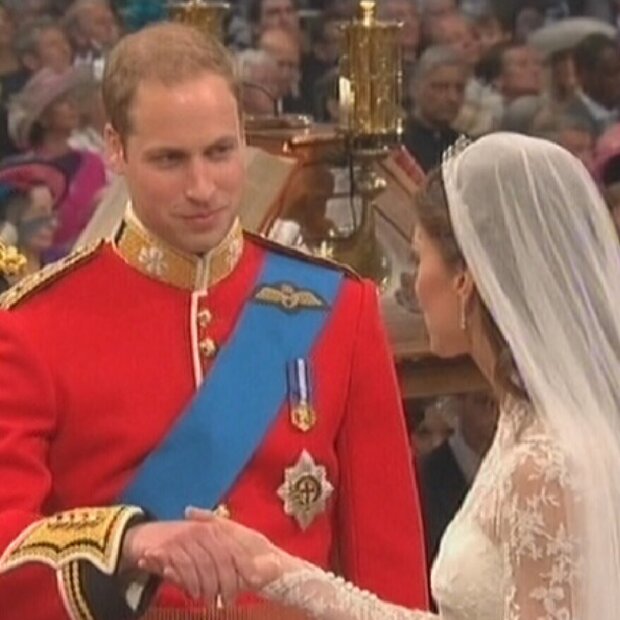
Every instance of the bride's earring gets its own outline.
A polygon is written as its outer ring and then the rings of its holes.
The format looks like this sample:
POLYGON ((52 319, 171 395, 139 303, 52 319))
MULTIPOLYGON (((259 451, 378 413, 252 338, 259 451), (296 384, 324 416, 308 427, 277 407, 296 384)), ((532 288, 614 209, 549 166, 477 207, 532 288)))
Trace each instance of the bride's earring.
POLYGON ((460 307, 460 327, 462 331, 467 331, 468 324, 467 319, 466 304, 462 303, 460 307))

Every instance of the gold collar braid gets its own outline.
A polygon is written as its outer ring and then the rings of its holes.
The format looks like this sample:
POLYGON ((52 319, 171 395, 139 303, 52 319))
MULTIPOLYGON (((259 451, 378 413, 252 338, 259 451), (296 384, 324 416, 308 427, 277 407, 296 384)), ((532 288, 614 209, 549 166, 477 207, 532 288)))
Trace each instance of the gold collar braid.
POLYGON ((229 275, 238 263, 243 251, 243 230, 237 218, 226 237, 214 248, 202 256, 185 253, 174 248, 145 229, 136 218, 129 215, 125 219, 115 243, 116 252, 130 265, 147 276, 178 288, 194 291, 203 291, 213 286, 229 275))

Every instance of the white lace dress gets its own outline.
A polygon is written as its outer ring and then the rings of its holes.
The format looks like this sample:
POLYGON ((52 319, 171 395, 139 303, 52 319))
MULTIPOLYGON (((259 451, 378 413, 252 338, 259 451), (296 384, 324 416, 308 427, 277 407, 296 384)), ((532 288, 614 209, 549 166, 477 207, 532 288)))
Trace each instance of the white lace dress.
POLYGON ((567 506, 579 499, 569 479, 567 458, 555 445, 541 422, 527 404, 508 398, 502 408, 495 440, 461 509, 446 531, 432 573, 432 590, 439 609, 439 616, 426 612, 410 611, 384 603, 371 594, 357 589, 343 580, 306 565, 290 571, 264 590, 266 597, 307 612, 309 617, 326 620, 573 620, 578 617, 575 611, 575 584, 578 572, 574 560, 578 550, 567 523, 567 506))

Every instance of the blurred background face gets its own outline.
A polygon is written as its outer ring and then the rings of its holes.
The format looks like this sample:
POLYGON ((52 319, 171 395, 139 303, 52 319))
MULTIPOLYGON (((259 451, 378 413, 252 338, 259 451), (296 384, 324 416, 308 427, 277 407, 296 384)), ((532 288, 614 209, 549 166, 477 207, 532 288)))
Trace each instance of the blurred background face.
POLYGON ((299 15, 294 5, 292 0, 262 0, 259 21, 259 29, 263 31, 268 29, 281 28, 288 31, 297 36, 300 30, 299 15))
POLYGON ((420 46, 421 32, 421 27, 420 18, 415 0, 385 0, 379 6, 379 17, 388 21, 395 21, 402 22, 401 35, 401 44, 405 52, 405 56, 415 54, 420 46))
POLYGON ((30 202, 23 212, 19 225, 19 233, 20 245, 22 249, 37 255, 50 249, 53 244, 54 234, 58 225, 54 216, 54 203, 52 194, 47 186, 40 185, 32 188, 29 193, 30 202))
POLYGON ((607 108, 612 109, 620 105, 620 53, 613 46, 604 49, 601 53, 594 71, 584 73, 579 75, 579 79, 586 94, 596 101, 602 104, 607 108))
POLYGON ((502 29, 499 21, 495 18, 488 18, 478 22, 474 26, 474 36, 478 42, 480 57, 484 57, 492 48, 501 43, 506 39, 506 36, 502 29))
POLYGON ((555 55, 550 58, 549 63, 551 86, 552 91, 557 98, 562 99, 572 96, 578 87, 578 81, 574 63, 571 52, 563 52, 555 55))
POLYGON ((79 109, 73 97, 68 95, 51 104, 41 117, 41 122, 46 130, 61 133, 70 133, 79 127, 79 109))
POLYGON ((528 46, 511 48, 504 52, 502 62, 502 70, 499 82, 499 89, 506 99, 512 100, 522 96, 540 94, 543 86, 543 68, 542 59, 538 51, 528 46))
POLYGON ((300 76, 301 50, 296 40, 292 37, 288 31, 279 28, 266 31, 262 34, 260 41, 260 48, 266 52, 274 59, 277 66, 279 75, 278 82, 277 97, 283 97, 293 93, 296 89, 300 76))
POLYGON ((472 67, 476 65, 480 58, 480 47, 475 35, 472 24, 465 18, 457 13, 450 13, 436 21, 432 33, 432 38, 434 44, 451 46, 466 63, 472 67))
POLYGON ((242 95, 242 106, 245 113, 253 115, 270 115, 274 113, 274 101, 281 89, 280 72, 275 62, 266 62, 252 65, 249 69, 246 80, 248 84, 243 86, 241 91, 242 95))
POLYGON ((432 124, 440 126, 449 126, 456 118, 463 104, 465 96, 466 79, 462 67, 455 65, 445 65, 436 68, 422 78, 416 90, 416 101, 418 111, 421 117, 432 124))
POLYGON ((314 48, 315 57, 326 63, 334 63, 338 60, 340 53, 340 22, 337 20, 329 20, 324 25, 321 34, 320 40, 315 43, 314 48))
POLYGON ((63 31, 55 27, 50 27, 42 31, 39 37, 38 46, 38 54, 41 67, 47 67, 56 72, 61 73, 69 69, 72 64, 72 50, 69 41, 63 31))
POLYGON ((15 33, 14 24, 6 9, 0 5, 0 50, 4 50, 10 48, 13 42, 14 34, 15 33))
POLYGON ((88 40, 95 43, 105 49, 112 47, 120 37, 120 29, 112 12, 108 7, 103 4, 94 4, 83 9, 80 19, 80 26, 88 40))

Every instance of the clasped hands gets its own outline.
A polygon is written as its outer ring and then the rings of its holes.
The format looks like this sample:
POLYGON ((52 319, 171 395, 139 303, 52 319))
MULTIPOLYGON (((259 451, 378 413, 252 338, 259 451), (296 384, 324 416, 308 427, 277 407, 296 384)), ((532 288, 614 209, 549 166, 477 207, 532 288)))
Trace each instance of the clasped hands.
POLYGON ((285 568, 287 556, 260 533, 204 510, 188 507, 185 521, 168 521, 144 523, 130 528, 125 537, 121 559, 121 570, 140 570, 159 576, 181 588, 192 598, 213 601, 218 597, 225 603, 233 601, 237 594, 243 591, 258 591, 281 575, 285 568))

